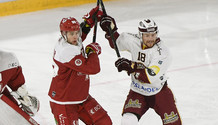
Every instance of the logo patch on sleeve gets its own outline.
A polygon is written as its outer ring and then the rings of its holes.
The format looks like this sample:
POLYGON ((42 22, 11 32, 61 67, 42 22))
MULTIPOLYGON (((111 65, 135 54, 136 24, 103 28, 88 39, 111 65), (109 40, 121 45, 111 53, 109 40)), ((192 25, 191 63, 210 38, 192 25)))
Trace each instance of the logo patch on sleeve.
POLYGON ((82 64, 82 60, 80 59, 76 59, 75 62, 76 67, 77 66, 81 66, 82 64))
POLYGON ((160 60, 160 61, 157 63, 161 65, 161 64, 164 62, 160 60))

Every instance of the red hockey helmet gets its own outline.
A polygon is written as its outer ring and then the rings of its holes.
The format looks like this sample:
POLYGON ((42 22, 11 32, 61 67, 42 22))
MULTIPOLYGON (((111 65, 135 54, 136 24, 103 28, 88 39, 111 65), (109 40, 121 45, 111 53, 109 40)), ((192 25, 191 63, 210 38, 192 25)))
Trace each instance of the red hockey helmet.
POLYGON ((74 18, 73 17, 69 17, 67 18, 63 18, 60 23, 60 31, 80 31, 80 25, 78 21, 74 18))

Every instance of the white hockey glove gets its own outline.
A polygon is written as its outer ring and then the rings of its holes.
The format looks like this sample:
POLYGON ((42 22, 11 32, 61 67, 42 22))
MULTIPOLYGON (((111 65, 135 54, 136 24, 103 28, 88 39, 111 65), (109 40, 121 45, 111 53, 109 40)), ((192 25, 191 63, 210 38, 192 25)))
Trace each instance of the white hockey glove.
POLYGON ((29 95, 25 85, 21 85, 23 86, 19 87, 17 91, 12 91, 11 94, 12 95, 21 103, 21 107, 25 112, 31 116, 33 116, 38 112, 39 108, 39 101, 36 97, 29 95))

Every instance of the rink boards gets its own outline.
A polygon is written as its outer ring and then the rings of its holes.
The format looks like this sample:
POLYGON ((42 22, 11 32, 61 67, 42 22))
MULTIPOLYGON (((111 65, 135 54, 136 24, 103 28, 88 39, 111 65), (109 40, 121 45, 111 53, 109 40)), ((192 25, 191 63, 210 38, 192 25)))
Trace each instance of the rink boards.
MULTIPOLYGON (((81 5, 83 4, 94 3, 98 0, 1 0, 0 3, 0 16, 5 16, 17 14, 23 13, 36 11, 41 10, 56 8, 60 7, 73 6, 81 5)), ((112 1, 110 0, 103 0, 106 1, 112 1)))

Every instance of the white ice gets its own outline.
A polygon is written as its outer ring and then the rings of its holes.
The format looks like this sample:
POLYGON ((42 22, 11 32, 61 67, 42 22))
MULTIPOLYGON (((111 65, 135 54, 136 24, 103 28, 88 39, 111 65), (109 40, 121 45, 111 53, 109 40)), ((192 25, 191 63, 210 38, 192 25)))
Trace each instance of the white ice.
MULTIPOLYGON (((218 125, 218 34, 218 0, 119 0, 121 1, 104 2, 108 14, 115 18, 120 32, 128 32, 137 33, 137 26, 140 19, 147 18, 151 18, 155 20, 159 27, 159 35, 172 52, 173 58, 173 62, 168 72, 169 79, 168 83, 175 95, 177 101, 177 105, 184 125, 218 125)), ((40 99, 41 105, 39 113, 34 118, 42 125, 55 125, 54 120, 50 110, 47 93, 49 88, 52 76, 52 67, 51 67, 53 48, 59 36, 59 22, 64 17, 73 16, 82 22, 82 16, 95 6, 95 4, 88 4, 75 7, 67 7, 48 10, 29 13, 4 17, 0 17, 0 49, 16 53, 22 66, 28 89, 31 94, 36 96, 40 99)), ((113 65, 117 58, 115 51, 110 48, 102 30, 98 26, 97 41, 102 47, 102 54, 100 55, 101 67, 101 72, 95 76, 91 76, 91 84, 90 93, 108 112, 112 119, 114 125, 119 125, 120 123, 122 108, 127 94, 128 94, 130 83, 130 78, 125 72, 119 73, 113 65)), ((158 125, 162 124, 159 116, 151 109, 140 119, 140 125, 158 125)), ((86 45, 92 41, 92 30, 83 44, 86 45)), ((121 52, 121 55, 128 58, 131 56, 126 52, 121 52)))

